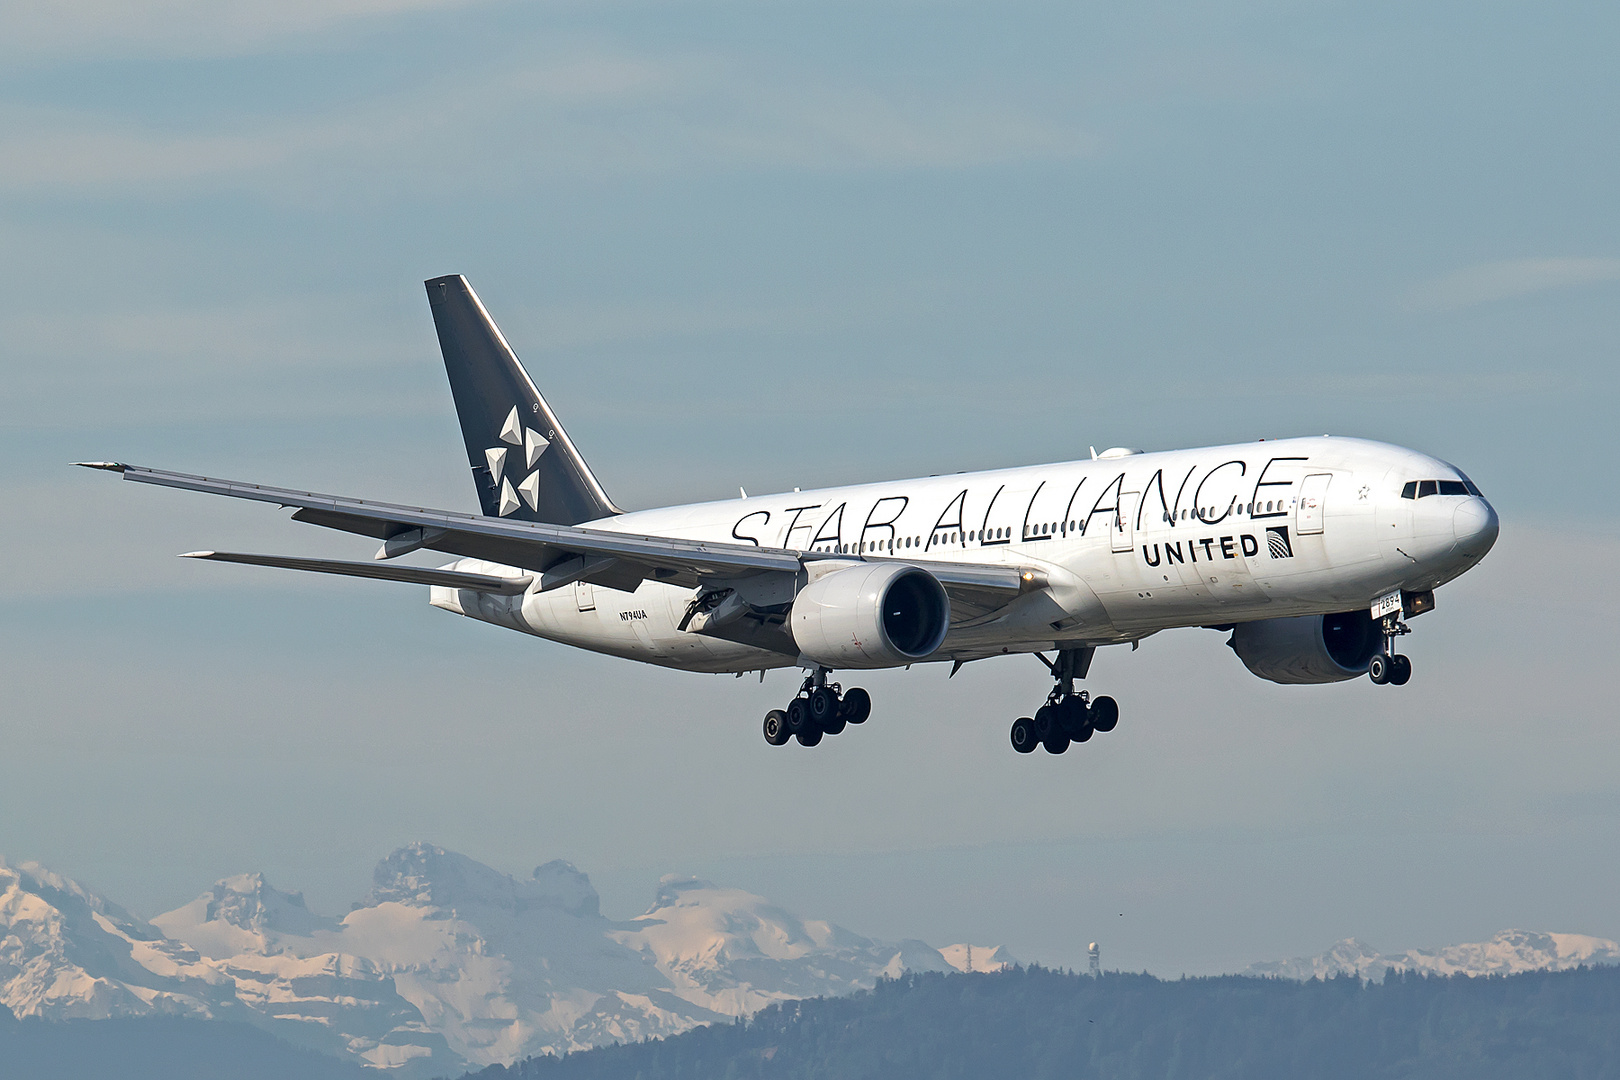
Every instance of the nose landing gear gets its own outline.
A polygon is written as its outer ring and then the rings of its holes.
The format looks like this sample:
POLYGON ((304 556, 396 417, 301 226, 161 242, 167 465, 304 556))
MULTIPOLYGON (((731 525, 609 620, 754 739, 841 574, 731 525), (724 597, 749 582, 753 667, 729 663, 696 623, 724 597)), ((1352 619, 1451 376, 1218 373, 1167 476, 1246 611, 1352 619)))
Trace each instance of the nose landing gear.
POLYGON ((1412 665, 1409 657, 1395 652, 1395 638, 1411 633, 1410 627, 1400 620, 1399 612, 1382 616, 1381 624, 1383 639, 1382 651, 1372 657, 1368 665, 1369 678, 1375 684, 1404 685, 1411 677, 1412 665))
POLYGON ((1054 675, 1055 685, 1046 702, 1032 717, 1019 718, 1012 726, 1010 737, 1014 750, 1020 753, 1032 753, 1039 744, 1050 754, 1063 754, 1072 743, 1088 741, 1094 733, 1112 731, 1117 725, 1119 714, 1118 702, 1107 696, 1092 698, 1087 691, 1074 691, 1074 680, 1085 677, 1095 650, 1088 648, 1060 651, 1056 662, 1048 661, 1040 654, 1035 654, 1054 675))
POLYGON ((847 724, 863 724, 870 715, 871 703, 868 692, 858 687, 843 692, 837 684, 827 683, 827 669, 818 669, 805 679, 798 693, 784 710, 772 710, 765 715, 763 726, 764 739, 772 746, 782 746, 795 737, 802 746, 816 746, 824 736, 841 734, 847 724))

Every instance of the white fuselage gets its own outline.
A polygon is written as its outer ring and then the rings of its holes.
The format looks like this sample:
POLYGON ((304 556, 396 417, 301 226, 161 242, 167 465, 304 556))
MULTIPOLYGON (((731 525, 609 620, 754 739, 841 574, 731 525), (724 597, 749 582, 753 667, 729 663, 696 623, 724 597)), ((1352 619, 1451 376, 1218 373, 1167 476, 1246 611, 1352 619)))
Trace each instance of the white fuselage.
MULTIPOLYGON (((1496 515, 1483 498, 1472 495, 1402 497, 1408 482, 1462 478, 1453 466, 1415 451, 1361 439, 1318 437, 1151 453, 789 493, 634 512, 590 523, 590 527, 639 535, 755 544, 833 559, 1009 565, 1039 569, 1049 583, 984 618, 954 622, 935 661, 1136 640, 1163 629, 1355 610, 1394 590, 1424 591, 1451 580, 1478 562, 1495 538, 1496 515)), ((694 591, 647 580, 631 593, 581 583, 553 591, 507 596, 434 587, 431 602, 452 611, 586 649, 693 671, 736 672, 794 665, 786 655, 678 629, 694 591)), ((460 559, 458 569, 500 573, 490 564, 460 559)))

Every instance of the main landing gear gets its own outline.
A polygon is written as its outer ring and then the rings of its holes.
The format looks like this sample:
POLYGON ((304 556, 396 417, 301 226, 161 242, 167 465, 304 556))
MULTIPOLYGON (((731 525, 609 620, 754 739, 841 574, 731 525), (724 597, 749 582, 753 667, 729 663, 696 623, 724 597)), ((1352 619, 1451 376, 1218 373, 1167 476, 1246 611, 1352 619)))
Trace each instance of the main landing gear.
POLYGON ((1411 678, 1412 668, 1410 657, 1394 652, 1396 638, 1411 632, 1409 626, 1400 621, 1398 612, 1382 617, 1383 650, 1372 657, 1368 665, 1368 675, 1374 684, 1404 685, 1411 678))
POLYGON ((805 747, 816 746, 825 735, 836 735, 842 732, 847 724, 862 724, 869 717, 871 709, 870 695, 862 688, 852 688, 846 692, 837 685, 826 682, 827 669, 818 669, 805 679, 798 693, 785 710, 772 710, 764 717, 763 732, 765 740, 773 746, 785 745, 792 737, 805 747))
POLYGON ((1086 742, 1097 732, 1108 733, 1116 727, 1119 717, 1118 704, 1112 697, 1102 696, 1093 699, 1086 691, 1074 691, 1074 681, 1085 677, 1095 650, 1090 648, 1059 651, 1056 662, 1047 661, 1041 654, 1034 654, 1049 668, 1056 683, 1045 704, 1032 717, 1019 718, 1012 725, 1010 737, 1014 749, 1020 753, 1032 753, 1038 744, 1054 755, 1066 752, 1072 742, 1086 742))

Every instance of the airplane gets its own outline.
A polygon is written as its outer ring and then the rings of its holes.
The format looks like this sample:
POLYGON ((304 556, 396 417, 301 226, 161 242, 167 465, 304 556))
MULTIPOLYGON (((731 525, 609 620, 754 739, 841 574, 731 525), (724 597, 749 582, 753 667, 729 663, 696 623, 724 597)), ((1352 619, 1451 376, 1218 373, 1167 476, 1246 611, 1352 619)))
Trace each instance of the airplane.
POLYGON ((432 607, 591 651, 687 671, 736 674, 795 667, 807 672, 796 695, 762 721, 767 743, 811 746, 869 719, 870 694, 830 681, 834 673, 950 662, 952 676, 965 662, 1030 653, 1043 662, 1054 684, 1043 705, 1010 725, 1015 751, 1060 753, 1118 725, 1118 703, 1080 688, 1097 649, 1185 626, 1217 629, 1252 674, 1281 684, 1322 684, 1368 676, 1375 684, 1404 685, 1413 665, 1395 646, 1412 618, 1435 608, 1435 590, 1478 564, 1499 536, 1499 517, 1472 480, 1451 464, 1414 450, 1362 439, 1321 436, 1161 452, 1116 447, 1070 462, 801 491, 626 512, 610 499, 465 278, 456 274, 424 282, 482 512, 474 514, 396 505, 105 462, 74 463, 120 473, 125 480, 264 502, 293 509, 292 519, 381 541, 369 563, 204 550, 184 557, 427 585, 432 607), (417 550, 455 557, 442 567, 396 562, 417 550))

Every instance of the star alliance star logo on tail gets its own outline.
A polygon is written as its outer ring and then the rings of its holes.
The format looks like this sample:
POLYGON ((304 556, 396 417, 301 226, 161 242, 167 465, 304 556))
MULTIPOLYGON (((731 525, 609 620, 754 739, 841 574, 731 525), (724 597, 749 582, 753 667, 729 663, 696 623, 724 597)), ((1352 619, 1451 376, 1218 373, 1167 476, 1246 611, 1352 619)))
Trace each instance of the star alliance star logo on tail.
POLYGON ((1267 527, 1267 540, 1270 557, 1274 559, 1293 558, 1287 526, 1267 527))
POLYGON ((505 445, 486 449, 485 454, 492 481, 498 486, 498 514, 503 517, 513 513, 526 503, 531 510, 538 510, 539 474, 535 467, 541 456, 550 445, 550 440, 533 429, 522 426, 518 408, 513 406, 498 436, 505 445), (503 472, 511 450, 521 450, 527 475, 515 488, 503 472))

